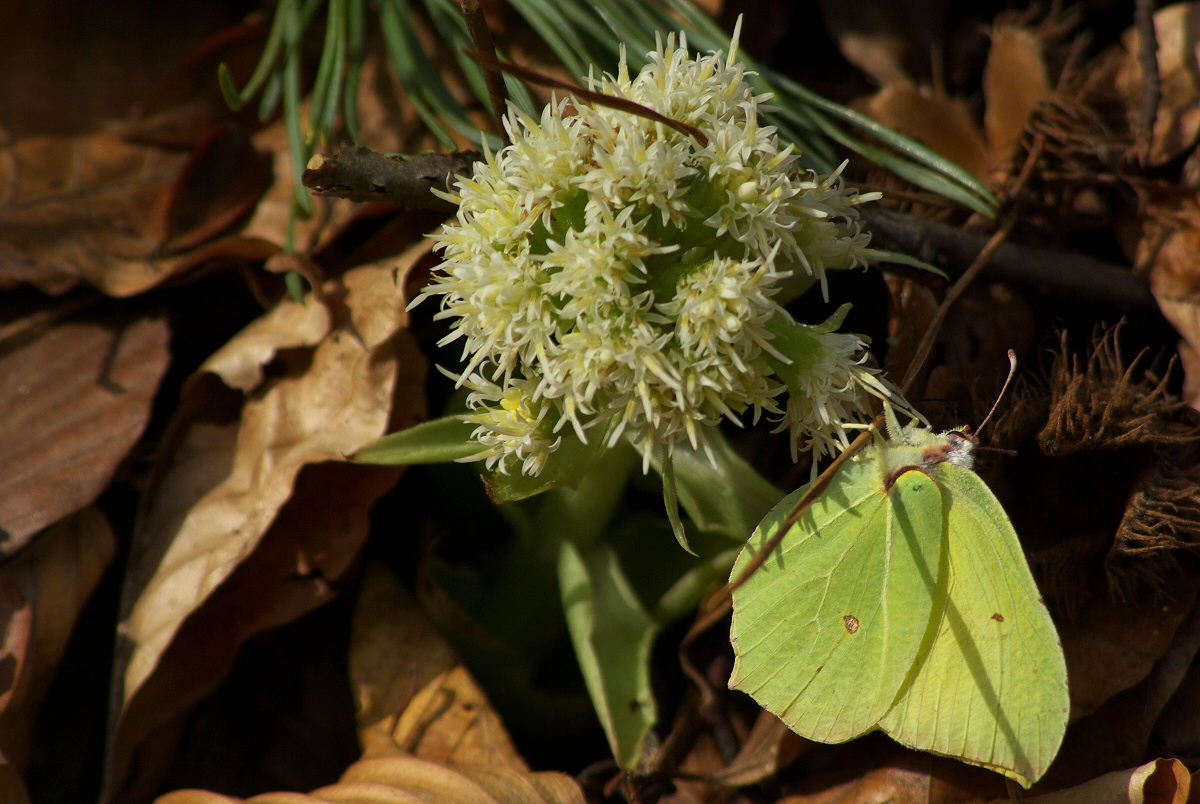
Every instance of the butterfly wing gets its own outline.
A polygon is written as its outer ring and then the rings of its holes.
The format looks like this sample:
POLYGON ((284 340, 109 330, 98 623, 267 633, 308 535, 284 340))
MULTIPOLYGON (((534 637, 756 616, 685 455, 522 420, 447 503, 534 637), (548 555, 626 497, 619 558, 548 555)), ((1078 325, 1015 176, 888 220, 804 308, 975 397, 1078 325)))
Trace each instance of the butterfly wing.
MULTIPOLYGON (((879 465, 871 459, 849 462, 763 565, 734 595, 731 637, 737 657, 729 687, 746 692, 800 735, 823 742, 843 742, 873 729, 889 709, 916 658, 932 615, 943 543, 942 500, 936 483, 926 473, 908 472, 885 494, 879 465)), ((804 490, 785 498, 760 525, 735 564, 734 576, 778 529, 804 490)))
POLYGON ((944 462, 933 468, 944 503, 948 541, 948 582, 936 602, 935 617, 940 616, 939 627, 917 662, 912 678, 879 725, 900 743, 997 770, 1027 787, 1043 774, 1061 745, 1069 709, 1065 663, 1059 638, 1030 572, 1016 534, 1001 506, 981 479, 970 470, 944 462))

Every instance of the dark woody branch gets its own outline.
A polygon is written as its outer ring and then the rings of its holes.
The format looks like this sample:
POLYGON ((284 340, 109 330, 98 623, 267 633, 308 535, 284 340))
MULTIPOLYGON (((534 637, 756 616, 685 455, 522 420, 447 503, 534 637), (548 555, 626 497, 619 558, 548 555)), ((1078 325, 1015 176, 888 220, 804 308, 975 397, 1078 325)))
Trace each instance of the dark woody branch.
POLYGON ((450 192, 457 175, 470 175, 473 165, 481 156, 478 152, 466 151, 449 154, 429 153, 410 156, 391 157, 359 146, 345 146, 332 156, 314 156, 302 176, 303 185, 317 195, 345 198, 357 202, 375 202, 454 213, 458 206, 433 194, 432 189, 450 192))

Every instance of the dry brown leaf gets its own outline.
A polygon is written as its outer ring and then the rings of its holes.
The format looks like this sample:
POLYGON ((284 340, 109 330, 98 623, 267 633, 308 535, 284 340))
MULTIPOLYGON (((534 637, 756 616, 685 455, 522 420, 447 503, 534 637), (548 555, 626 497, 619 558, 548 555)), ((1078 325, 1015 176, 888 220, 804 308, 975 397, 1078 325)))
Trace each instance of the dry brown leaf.
POLYGON ((865 102, 865 112, 880 122, 912 138, 945 157, 954 161, 980 180, 987 180, 991 163, 987 147, 975 121, 962 101, 941 97, 907 83, 896 83, 884 87, 865 102))
POLYGON ((1157 721, 1185 678, 1200 649, 1200 605, 1194 603, 1175 633, 1171 645, 1155 664, 1150 674, 1138 684, 1112 697, 1093 713, 1071 724, 1068 729, 1058 756, 1041 781, 1033 788, 1035 792, 1051 791, 1081 784, 1106 773, 1129 767, 1144 759, 1157 721))
POLYGON ((234 339, 214 353, 205 361, 202 370, 217 376, 229 388, 248 393, 259 387, 263 380, 263 368, 273 360, 279 351, 291 348, 316 346, 329 331, 330 323, 328 308, 310 299, 303 303, 285 299, 265 314, 251 323, 234 339))
POLYGON ((1151 290, 1164 316, 1181 336, 1178 348, 1185 375, 1183 399, 1191 408, 1200 409, 1200 205, 1193 196, 1187 196, 1176 200, 1148 205, 1142 220, 1142 235, 1137 247, 1135 264, 1142 275, 1147 276, 1151 290))
POLYGON ((998 23, 991 33, 992 42, 983 78, 983 88, 986 105, 984 120, 993 168, 1002 169, 1008 165, 1036 105, 1051 94, 1052 88, 1044 57, 1044 43, 1034 30, 1009 23, 998 23))
POLYGON ((111 562, 116 550, 116 538, 102 512, 90 506, 47 529, 26 549, 0 567, 0 588, 3 592, 5 639, 0 659, 10 686, 0 696, 0 747, 6 760, 17 769, 25 768, 30 752, 34 719, 68 643, 80 613, 111 562), (14 631, 23 634, 20 646, 13 644, 14 631), (20 605, 13 609, 14 593, 20 605))
MULTIPOLYGON (((554 772, 528 773, 505 769, 486 769, 441 765, 409 756, 363 759, 350 766, 338 783, 317 789, 308 795, 293 793, 267 793, 245 800, 254 804, 324 804, 328 802, 343 802, 347 804, 584 804, 584 798, 578 786, 566 775, 554 772)), ((154 804, 239 804, 244 800, 198 790, 180 790, 159 797, 154 804)))
POLYGON ((1197 589, 1173 588, 1174 598, 1166 601, 1114 601, 1106 597, 1096 600, 1071 620, 1060 624, 1058 629, 1069 671, 1072 721, 1091 713, 1116 694, 1142 681, 1170 645, 1177 629, 1191 608, 1197 589))
MULTIPOLYGON (((1180 2, 1159 9, 1154 15, 1158 65, 1160 98, 1151 138, 1148 160, 1151 165, 1163 165, 1193 147, 1200 136, 1200 22, 1200 2, 1180 2)), ((1139 39, 1136 27, 1131 27, 1121 36, 1125 51, 1116 72, 1115 86, 1125 100, 1126 112, 1132 129, 1137 130, 1140 113, 1143 80, 1137 58, 1139 39)))
POLYGON ((863 773, 860 767, 841 768, 840 779, 831 783, 828 774, 817 774, 804 781, 800 787, 813 791, 781 798, 777 804, 873 804, 878 801, 893 804, 982 804, 1007 798, 1004 781, 998 774, 949 759, 902 749, 883 765, 863 773))
POLYGON ((844 57, 879 85, 885 87, 893 84, 918 70, 921 74, 928 75, 930 55, 943 42, 949 5, 941 0, 911 0, 901 3, 884 0, 822 0, 820 7, 829 34, 837 43, 844 57))
MULTIPOLYGON (((116 297, 136 294, 196 264, 194 259, 165 256, 223 235, 246 213, 269 182, 268 165, 251 149, 245 135, 225 125, 234 115, 213 102, 215 60, 205 63, 180 57, 210 33, 234 21, 228 9, 206 4, 174 4, 149 15, 129 4, 109 4, 99 16, 57 0, 21 11, 20 18, 0 27, 0 60, 6 80, 0 89, 5 115, 0 167, 0 288, 29 282, 49 293, 61 293, 83 280, 116 297), (205 81, 179 82, 169 100, 182 107, 207 96, 206 113, 194 118, 188 147, 200 143, 193 151, 123 138, 118 129, 136 103, 147 100, 180 63, 204 74, 205 81)), ((245 253, 248 243, 231 243, 235 257, 245 253)))
POLYGON ((1186 804, 1191 786, 1190 774, 1186 766, 1177 759, 1157 759, 1139 767, 1107 774, 1072 788, 1024 799, 1025 804, 1186 804))
POLYGON ((527 770, 490 703, 406 589, 380 564, 369 569, 355 614, 350 653, 350 674, 358 711, 360 738, 366 756, 406 753, 435 762, 489 768, 527 770))
MULTIPOLYGON (((109 794, 118 793, 136 754, 163 748, 147 742, 155 732, 173 723, 221 680, 242 640, 257 630, 286 622, 332 597, 328 583, 343 573, 366 535, 368 506, 393 483, 399 470, 370 471, 342 464, 345 457, 385 432, 392 420, 410 423, 423 404, 424 362, 410 336, 398 329, 405 320, 396 267, 419 259, 429 248, 425 242, 397 259, 353 269, 341 279, 349 320, 311 349, 293 349, 277 355, 278 375, 247 400, 236 424, 236 395, 227 389, 207 403, 184 400, 175 429, 185 431, 174 453, 163 452, 164 467, 149 494, 140 520, 125 595, 118 660, 122 707, 110 758, 109 794), (210 420, 191 420, 197 408, 210 420)), ((244 369, 262 358, 264 328, 252 328, 245 339, 244 369)), ((151 786, 162 765, 141 757, 137 785, 151 786)), ((216 380, 206 374, 189 385, 191 393, 202 395, 216 380)), ((233 345, 224 351, 223 365, 236 364, 233 345)))
POLYGON ((774 775, 793 761, 811 742, 793 732, 778 718, 763 709, 759 714, 734 760, 715 773, 708 769, 709 778, 730 786, 742 786, 756 784, 774 775))
POLYGON ((109 483, 117 466, 140 436, 149 417, 152 402, 169 359, 167 322, 162 317, 148 316, 128 322, 83 319, 52 326, 0 356, 0 407, 5 411, 0 433, 0 554, 11 555, 45 527, 92 502, 109 483))

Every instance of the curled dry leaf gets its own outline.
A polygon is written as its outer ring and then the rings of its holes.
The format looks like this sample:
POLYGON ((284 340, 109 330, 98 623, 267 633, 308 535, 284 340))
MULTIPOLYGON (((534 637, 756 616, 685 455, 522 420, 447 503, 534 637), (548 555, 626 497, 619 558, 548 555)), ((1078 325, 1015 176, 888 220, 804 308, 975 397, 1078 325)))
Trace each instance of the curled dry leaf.
POLYGON ((767 779, 789 764, 812 743, 789 729, 782 721, 765 710, 761 710, 735 758, 718 772, 709 774, 711 779, 730 786, 742 786, 756 784, 767 779))
POLYGON ((1157 759, 1138 767, 1109 773, 1075 787, 1024 799, 1025 804, 1093 804, 1098 801, 1107 804, 1184 804, 1188 801, 1192 782, 1189 770, 1179 759, 1157 759))
POLYGON ((55 325, 0 354, 0 406, 5 412, 0 428, 0 555, 12 555, 42 529, 95 500, 145 428, 159 383, 168 363, 168 325, 162 317, 146 316, 127 322, 104 320, 77 320, 55 325))
MULTIPOLYGON (((318 789, 307 795, 292 793, 266 793, 245 801, 257 804, 322 804, 333 801, 349 804, 376 804, 383 802, 422 804, 584 804, 583 795, 570 777, 554 772, 524 773, 508 770, 457 769, 410 757, 389 757, 363 760, 349 767, 339 783, 318 789)), ((157 799, 155 804, 236 804, 244 800, 198 790, 184 790, 170 793, 157 799)))
MULTIPOLYGON (((179 447, 166 453, 139 519, 123 603, 118 662, 119 715, 109 760, 108 795, 119 793, 134 759, 154 733, 176 720, 219 682, 232 661, 238 644, 257 630, 287 622, 333 596, 328 582, 343 574, 366 535, 368 506, 394 483, 398 470, 366 471, 343 463, 345 457, 384 433, 391 422, 410 423, 423 404, 424 362, 410 336, 400 328, 405 319, 396 269, 424 256, 429 246, 422 243, 395 261, 355 268, 342 278, 349 321, 326 335, 314 349, 290 349, 277 354, 278 375, 257 389, 238 412, 237 395, 226 388, 206 400, 182 402, 180 417, 203 416, 173 423, 179 447)), ((238 336, 217 362, 241 382, 253 377, 252 364, 269 356, 281 341, 264 335, 272 325, 248 329, 245 360, 236 359, 238 336)), ((151 790, 162 764, 141 757, 137 784, 151 790)), ((215 383, 211 377, 189 383, 190 393, 204 395, 215 383)))
MULTIPOLYGON (((307 795, 295 793, 266 793, 249 799, 257 804, 305 804, 329 801, 350 802, 443 802, 457 804, 583 804, 582 792, 570 778, 560 773, 531 773, 516 753, 497 715, 458 659, 427 620, 407 590, 381 564, 369 567, 354 616, 350 654, 350 676, 356 699, 364 759, 350 766, 337 784, 320 788, 307 795)), ((160 797, 155 804, 231 804, 242 800, 198 790, 180 790, 160 797)))
POLYGON ((355 613, 349 659, 351 682, 357 705, 360 739, 367 757, 403 753, 436 762, 481 768, 527 770, 499 718, 458 657, 439 634, 405 587, 384 566, 375 564, 368 571, 355 613))
POLYGON ((806 792, 781 798, 777 804, 858 804, 862 802, 888 802, 892 804, 983 804, 1007 798, 1004 781, 999 775, 981 768, 969 766, 947 758, 901 749, 880 766, 862 774, 862 765, 874 764, 873 758, 860 755, 858 768, 841 768, 837 771, 815 774, 800 785, 806 792))
POLYGON ((31 137, 7 144, 0 164, 0 191, 5 201, 0 208, 0 288, 29 283, 50 294, 62 293, 83 280, 111 296, 125 297, 140 293, 201 262, 222 258, 264 259, 279 248, 267 241, 238 236, 212 243, 248 213, 270 182, 270 172, 242 132, 225 128, 200 144, 191 155, 140 143, 127 142, 107 131, 76 137, 31 137), (212 181, 214 173, 226 180, 212 181))
POLYGON ((1200 651, 1200 608, 1194 600, 1187 615, 1176 630, 1170 646, 1155 664, 1149 675, 1138 684, 1112 697, 1092 714, 1073 723, 1068 730, 1058 757, 1045 776, 1034 788, 1034 792, 1050 791, 1080 784, 1106 773, 1129 767, 1145 758, 1159 719, 1187 676, 1187 672, 1200 651))

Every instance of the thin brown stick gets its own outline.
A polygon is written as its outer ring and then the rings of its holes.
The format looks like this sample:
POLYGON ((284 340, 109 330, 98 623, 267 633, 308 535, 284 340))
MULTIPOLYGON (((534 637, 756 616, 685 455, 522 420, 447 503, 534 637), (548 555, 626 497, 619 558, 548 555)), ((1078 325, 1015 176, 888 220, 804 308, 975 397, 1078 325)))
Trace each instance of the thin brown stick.
POLYGON ((1155 5, 1154 0, 1135 0, 1134 20, 1138 36, 1137 60, 1141 73, 1141 99, 1135 132, 1135 143, 1139 161, 1143 166, 1148 162, 1153 139, 1153 131, 1161 94, 1157 55, 1157 37, 1153 18, 1155 5))
POLYGON ((708 137, 697 128, 666 116, 635 102, 627 99, 592 91, 551 77, 512 63, 504 63, 478 51, 466 51, 468 55, 485 65, 508 73, 529 83, 554 89, 561 89, 594 105, 604 106, 626 112, 667 126, 695 139, 704 147, 708 144, 708 137))
POLYGON ((360 146, 343 146, 335 155, 315 155, 302 175, 302 182, 313 194, 345 198, 358 202, 388 203, 416 209, 430 209, 450 213, 458 210, 458 205, 430 192, 433 188, 447 193, 452 192, 458 175, 471 175, 474 163, 481 157, 477 152, 469 151, 447 154, 430 153, 411 157, 390 157, 360 146))
MULTIPOLYGON (((459 6, 464 16, 468 31, 476 51, 488 54, 496 53, 494 41, 479 0, 458 0, 459 6)), ((480 61, 498 135, 507 142, 507 135, 503 122, 508 100, 508 95, 501 70, 480 61)))

